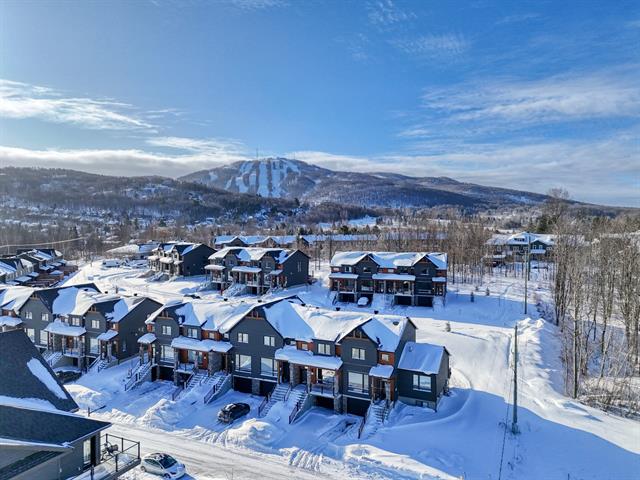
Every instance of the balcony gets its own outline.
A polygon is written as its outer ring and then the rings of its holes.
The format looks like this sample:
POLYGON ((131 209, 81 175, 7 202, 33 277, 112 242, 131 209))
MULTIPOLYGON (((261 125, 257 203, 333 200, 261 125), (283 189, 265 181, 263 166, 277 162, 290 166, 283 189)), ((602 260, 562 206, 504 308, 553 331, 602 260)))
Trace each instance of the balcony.
POLYGON ((65 356, 74 358, 78 358, 84 355, 83 350, 77 347, 65 347, 67 348, 62 348, 61 353, 65 356))
POLYGON ((310 394, 314 395, 332 398, 336 396, 335 388, 335 384, 332 382, 318 382, 318 383, 311 384, 310 394))
POLYGON ((120 477, 127 472, 139 465, 141 461, 140 442, 131 440, 110 434, 105 434, 105 443, 101 445, 100 458, 101 463, 95 466, 93 466, 82 474, 74 477, 74 480, 114 480, 120 477))

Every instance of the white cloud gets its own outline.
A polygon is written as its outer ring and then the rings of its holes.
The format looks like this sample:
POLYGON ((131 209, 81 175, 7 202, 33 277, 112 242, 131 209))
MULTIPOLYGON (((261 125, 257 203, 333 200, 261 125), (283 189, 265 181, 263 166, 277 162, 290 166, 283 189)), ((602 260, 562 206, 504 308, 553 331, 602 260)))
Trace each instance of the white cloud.
POLYGON ((391 0, 377 0, 368 3, 368 18, 370 23, 376 26, 383 28, 387 27, 415 18, 414 14, 401 9, 391 0))
POLYGON ((456 33, 437 34, 424 35, 416 38, 395 39, 391 43, 399 49, 409 55, 421 58, 453 58, 461 55, 466 52, 470 45, 467 39, 463 35, 456 33))
POLYGON ((240 160, 246 158, 247 148, 243 143, 236 140, 211 138, 212 139, 198 139, 182 137, 170 137, 154 137, 147 139, 146 143, 153 146, 161 147, 185 151, 205 156, 209 156, 229 160, 235 159, 240 160))
POLYGON ((616 72, 582 75, 560 75, 534 81, 523 82, 502 80, 485 83, 465 84, 439 89, 431 89, 422 96, 423 107, 429 111, 440 114, 453 121, 486 121, 491 122, 498 120, 509 122, 517 121, 525 124, 561 120, 632 116, 640 114, 640 75, 632 69, 616 72))
POLYGON ((153 129, 152 125, 135 113, 131 105, 111 101, 90 99, 85 97, 65 97, 60 93, 45 87, 7 80, 0 79, 0 118, 23 119, 31 118, 50 122, 72 124, 83 128, 100 130, 107 129, 121 130, 130 129, 153 129))

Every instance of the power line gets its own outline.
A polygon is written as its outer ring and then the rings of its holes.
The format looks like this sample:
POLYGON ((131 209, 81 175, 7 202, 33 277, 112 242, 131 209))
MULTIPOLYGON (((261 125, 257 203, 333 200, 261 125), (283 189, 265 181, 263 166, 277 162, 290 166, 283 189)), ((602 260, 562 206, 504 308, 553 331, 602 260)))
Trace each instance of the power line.
POLYGON ((14 244, 0 245, 0 248, 19 247, 34 247, 52 245, 62 244, 80 240, 84 240, 88 237, 80 237, 76 238, 56 241, 45 242, 30 244, 14 244))

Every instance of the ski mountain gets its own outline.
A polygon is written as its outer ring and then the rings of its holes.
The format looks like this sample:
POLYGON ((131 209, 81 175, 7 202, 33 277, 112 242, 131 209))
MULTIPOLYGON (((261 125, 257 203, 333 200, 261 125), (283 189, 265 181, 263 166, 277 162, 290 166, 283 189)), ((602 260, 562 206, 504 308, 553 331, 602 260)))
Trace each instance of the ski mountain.
POLYGON ((296 199, 310 203, 334 202, 372 207, 428 207, 442 205, 451 205, 463 207, 494 207, 516 205, 534 205, 542 202, 548 197, 540 194, 460 182, 444 177, 413 177, 389 173, 366 173, 335 171, 308 164, 301 161, 282 158, 269 158, 260 160, 242 161, 204 171, 199 171, 180 178, 184 181, 192 182, 236 193, 248 193, 264 197, 296 199))

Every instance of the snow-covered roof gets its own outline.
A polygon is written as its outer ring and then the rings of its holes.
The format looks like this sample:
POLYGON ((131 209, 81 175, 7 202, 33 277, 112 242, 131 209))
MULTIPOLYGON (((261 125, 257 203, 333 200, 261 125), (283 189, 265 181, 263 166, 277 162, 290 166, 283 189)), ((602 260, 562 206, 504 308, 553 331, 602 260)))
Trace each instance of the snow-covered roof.
POLYGON ((446 350, 444 346, 435 345, 426 343, 407 342, 404 347, 398 366, 399 369, 414 371, 426 374, 436 374, 439 372, 443 357, 446 350))
POLYGON ((220 271, 225 270, 226 267, 223 265, 210 264, 208 265, 204 266, 205 270, 209 270, 220 271))
POLYGON ((257 267, 241 266, 236 266, 232 268, 233 273, 234 272, 249 273, 259 273, 263 270, 262 269, 257 267))
POLYGON ((144 297, 121 297, 118 301, 114 303, 112 307, 112 311, 105 314, 105 318, 111 322, 115 323, 119 322, 133 310, 142 302, 144 301, 144 297))
POLYGON ((116 337, 118 335, 118 331, 111 329, 104 332, 97 336, 97 340, 102 341, 109 341, 116 337))
POLYGON ((250 246, 262 243, 270 239, 274 241, 274 243, 281 245, 288 245, 296 242, 297 238, 295 235, 267 235, 269 236, 261 235, 222 235, 215 238, 214 243, 218 245, 223 245, 231 242, 237 239, 241 240, 246 245, 250 246))
POLYGON ((299 365, 305 365, 324 369, 337 370, 341 367, 343 362, 339 357, 333 356, 315 355, 309 351, 299 350, 294 346, 286 346, 275 351, 275 359, 285 361, 299 365))
POLYGON ((513 246, 530 244, 538 241, 548 246, 554 246, 554 236, 547 234, 539 234, 527 232, 519 232, 512 234, 495 234, 485 243, 488 245, 509 245, 513 246))
POLYGON ((377 343, 380 350, 387 351, 395 351, 408 320, 407 318, 393 315, 377 315, 373 316, 369 313, 363 312, 327 310, 312 306, 303 305, 295 301, 284 300, 263 308, 268 322, 278 331, 283 338, 290 338, 303 341, 321 340, 334 342, 338 342, 356 328, 361 327, 371 340, 377 343))
POLYGON ((53 302, 52 307, 52 311, 54 315, 62 316, 73 315, 83 315, 88 311, 90 307, 97 303, 117 300, 121 297, 114 295, 110 295, 101 293, 92 288, 67 287, 59 289, 57 296, 53 302))
POLYGON ((221 259, 225 257, 230 253, 234 254, 238 260, 244 262, 257 261, 261 259, 266 255, 272 253, 277 262, 280 263, 284 262, 291 255, 292 251, 286 249, 278 248, 241 247, 240 247, 226 247, 210 255, 208 259, 221 259))
POLYGON ((391 365, 381 365, 379 364, 370 368, 369 376, 383 378, 387 379, 391 377, 395 368, 391 365))
POLYGON ((0 327, 15 327, 21 324, 23 320, 19 317, 5 316, 0 316, 0 327))
POLYGON ((358 274, 349 273, 337 272, 333 272, 329 274, 329 278, 332 279, 354 279, 354 280, 358 278, 358 274))
POLYGON ((191 350, 203 352, 210 352, 210 351, 222 353, 226 353, 233 348, 231 343, 223 341, 218 341, 210 339, 199 340, 194 338, 180 336, 173 339, 171 344, 172 348, 191 350))
POLYGON ((83 335, 86 333, 86 329, 84 327, 76 326, 72 326, 57 320, 53 322, 50 322, 44 330, 49 333, 73 337, 78 337, 83 335))
POLYGON ((377 280, 401 281, 415 281, 415 276, 407 274, 383 273, 377 273, 372 275, 372 279, 377 280))
POLYGON ((410 267, 414 265, 422 259, 426 257, 435 264, 438 269, 447 269, 447 257, 446 253, 432 252, 434 253, 420 252, 387 252, 365 251, 345 251, 343 252, 337 252, 332 258, 330 264, 332 267, 351 266, 356 264, 368 256, 381 268, 386 268, 393 269, 399 267, 410 267))
POLYGON ((156 341, 157 339, 156 335, 153 333, 151 333, 150 332, 143 335, 139 338, 138 337, 137 343, 148 345, 156 341))
POLYGON ((7 310, 12 310, 17 313, 18 313, 21 307, 27 302, 34 290, 33 288, 27 287, 18 286, 14 287, 11 287, 4 290, 0 291, 0 308, 7 310))

